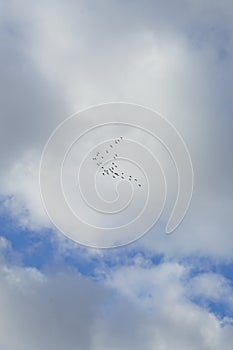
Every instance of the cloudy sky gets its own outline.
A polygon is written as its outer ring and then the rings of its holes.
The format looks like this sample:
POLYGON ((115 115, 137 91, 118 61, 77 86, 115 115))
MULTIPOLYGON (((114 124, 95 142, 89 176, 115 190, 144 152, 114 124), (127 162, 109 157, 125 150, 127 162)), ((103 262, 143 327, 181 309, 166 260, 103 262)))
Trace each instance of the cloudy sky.
POLYGON ((216 350, 229 349, 233 341, 233 288, 232 179, 233 175, 232 154, 233 72, 233 5, 231 0, 213 0, 103 1, 54 1, 0 0, 0 100, 1 104, 0 153, 1 162, 0 177, 0 350, 62 350, 69 349, 106 350, 130 349, 157 350, 216 350), (84 108, 110 101, 122 101, 143 105, 159 112, 175 125, 185 140, 191 154, 195 177, 193 197, 189 211, 179 228, 171 235, 165 235, 162 225, 158 225, 141 239, 125 247, 106 250, 86 248, 67 239, 51 224, 42 205, 38 180, 41 154, 46 141, 57 125, 74 113, 84 108))

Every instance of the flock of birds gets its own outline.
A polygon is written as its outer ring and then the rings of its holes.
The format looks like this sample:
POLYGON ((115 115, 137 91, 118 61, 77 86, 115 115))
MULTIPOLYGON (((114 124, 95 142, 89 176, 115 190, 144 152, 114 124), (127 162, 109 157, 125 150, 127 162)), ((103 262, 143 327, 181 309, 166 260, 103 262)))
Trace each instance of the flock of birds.
POLYGON ((123 180, 127 180, 130 182, 134 182, 139 186, 137 187, 142 187, 141 183, 139 183, 137 178, 132 177, 132 175, 127 176, 125 173, 118 170, 118 166, 115 161, 117 160, 118 155, 117 153, 113 153, 113 157, 112 157, 114 161, 111 162, 111 166, 107 168, 106 168, 102 165, 104 161, 106 155, 108 155, 112 152, 113 152, 115 147, 123 140, 123 139, 122 135, 119 139, 114 140, 114 142, 109 144, 109 149, 105 149, 105 155, 100 153, 99 150, 96 154, 91 160, 96 161, 96 165, 101 168, 102 176, 110 176, 114 179, 115 179, 119 178, 123 180))

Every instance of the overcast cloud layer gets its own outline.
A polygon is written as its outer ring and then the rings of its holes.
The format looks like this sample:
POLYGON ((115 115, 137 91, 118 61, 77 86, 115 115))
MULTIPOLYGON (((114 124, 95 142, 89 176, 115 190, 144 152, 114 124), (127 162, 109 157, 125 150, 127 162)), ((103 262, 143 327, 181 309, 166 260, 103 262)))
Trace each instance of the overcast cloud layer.
MULTIPOLYGON (((231 281, 221 275, 210 271, 193 277, 190 271, 193 267, 179 262, 186 258, 208 258, 215 262, 231 263, 233 255, 232 214, 232 170, 233 56, 233 6, 231 1, 145 1, 69 1, 0 1, 0 99, 1 107, 0 122, 0 189, 2 212, 7 212, 18 231, 24 228, 44 239, 45 229, 53 229, 42 207, 38 183, 39 161, 44 144, 56 126, 70 115, 85 107, 111 101, 123 101, 144 105, 159 112, 175 125, 186 141, 193 161, 195 180, 193 199, 189 212, 179 229, 171 236, 164 235, 160 225, 132 245, 113 253, 113 259, 121 260, 121 253, 127 255, 132 249, 145 252, 138 262, 125 259, 111 272, 107 266, 96 266, 95 279, 80 274, 74 267, 60 266, 60 271, 42 270, 18 265, 16 257, 10 262, 4 258, 10 253, 17 256, 9 241, 2 239, 0 246, 3 251, 0 275, 0 350, 43 349, 149 349, 167 350, 174 349, 226 349, 232 345, 232 292, 231 281), (208 304, 211 299, 211 303, 224 304, 229 313, 219 318, 208 304), (149 257, 158 254, 166 259, 154 267, 149 257)), ((59 233, 51 233, 51 241, 58 243, 58 254, 75 257, 80 253, 76 245, 63 239, 59 233)), ((110 253, 87 250, 84 257, 104 256, 110 253)))

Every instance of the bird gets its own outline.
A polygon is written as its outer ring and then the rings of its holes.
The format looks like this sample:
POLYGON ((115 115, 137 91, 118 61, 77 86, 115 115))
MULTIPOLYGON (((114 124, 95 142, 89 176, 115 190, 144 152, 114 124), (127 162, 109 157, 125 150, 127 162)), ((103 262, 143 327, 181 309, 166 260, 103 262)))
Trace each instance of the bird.
MULTIPOLYGON (((122 179, 127 179, 127 178, 124 172, 117 172, 118 165, 113 161, 112 160, 111 165, 107 170, 103 165, 102 167, 102 162, 98 161, 96 164, 99 168, 101 165, 101 167, 102 173, 103 176, 112 174, 112 178, 116 179, 116 177, 118 177, 122 179)), ((136 181, 138 186, 138 187, 142 187, 142 183, 138 183, 138 179, 133 177, 134 176, 130 175, 128 176, 128 180, 130 183, 133 179, 135 183, 136 181)), ((99 150, 96 154, 96 156, 91 159, 97 161, 98 156, 99 158, 100 156, 103 161, 104 157, 99 150)), ((117 145, 123 138, 123 136, 118 137, 120 138, 114 140, 115 145, 117 145)), ((113 158, 115 161, 118 156, 117 152, 113 155, 113 158)), ((110 146, 108 147, 112 148, 114 147, 112 143, 108 145, 110 146)), ((106 148, 105 153, 109 154, 109 150, 107 149, 106 148)))

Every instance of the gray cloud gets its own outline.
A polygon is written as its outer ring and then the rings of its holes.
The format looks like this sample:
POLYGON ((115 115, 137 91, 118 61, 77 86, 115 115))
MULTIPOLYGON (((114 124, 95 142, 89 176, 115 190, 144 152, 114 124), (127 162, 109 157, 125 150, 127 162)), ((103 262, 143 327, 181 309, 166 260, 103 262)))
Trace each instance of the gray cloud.
MULTIPOLYGON (((181 227, 171 236, 162 235, 165 216, 159 226, 144 238, 111 257, 114 261, 123 258, 124 267, 111 270, 97 266, 100 280, 92 280, 71 269, 63 267, 58 271, 41 272, 35 269, 14 266, 4 261, 4 254, 20 260, 5 239, 0 239, 0 310, 0 348, 5 350, 70 349, 104 350, 129 349, 165 349, 218 350, 231 347, 232 341, 232 319, 219 319, 207 310, 192 303, 189 299, 192 295, 232 306, 230 282, 217 275, 205 274, 192 279, 187 268, 177 263, 163 263, 155 268, 150 261, 139 260, 128 266, 127 253, 134 249, 141 249, 147 254, 159 253, 178 258, 193 255, 211 256, 215 259, 232 259, 232 166, 230 156, 232 145, 232 56, 233 52, 232 37, 232 1, 145 1, 101 1, 97 3, 86 1, 40 1, 13 1, 0 2, 0 91, 1 111, 0 150, 1 167, 0 176, 0 193, 8 198, 4 204, 19 224, 38 231, 49 225, 41 204, 38 183, 38 172, 40 156, 43 146, 53 129, 65 118, 79 109, 94 104, 113 100, 139 103, 153 108, 166 116, 179 130, 188 144, 194 164, 195 185, 192 205, 181 227)), ((76 246, 59 235, 58 254, 76 256, 76 246)), ((96 254, 107 256, 110 252, 84 250, 85 260, 96 254)))
POLYGON ((1 67, 2 124, 5 128, 1 138, 2 148, 2 170, 1 193, 15 195, 14 203, 6 203, 12 211, 31 227, 45 223, 39 196, 37 174, 41 148, 52 130, 63 118, 82 107, 111 100, 121 100, 139 103, 154 108, 166 116, 178 129, 187 141, 194 164, 195 178, 194 197, 190 214, 179 232, 168 243, 166 238, 151 237, 159 251, 171 252, 217 254, 228 257, 232 256, 232 239, 230 233, 232 222, 229 214, 232 167, 229 157, 229 150, 231 146, 232 80, 232 6, 230 2, 187 2, 181 1, 157 3, 147 2, 143 5, 139 2, 102 2, 97 5, 86 2, 71 2, 69 6, 62 1, 36 4, 26 1, 20 2, 12 1, 2 5, 1 30, 1 67), (20 207, 26 210, 28 216, 24 220, 20 207), (31 166, 35 169, 31 174, 29 170, 31 166))

